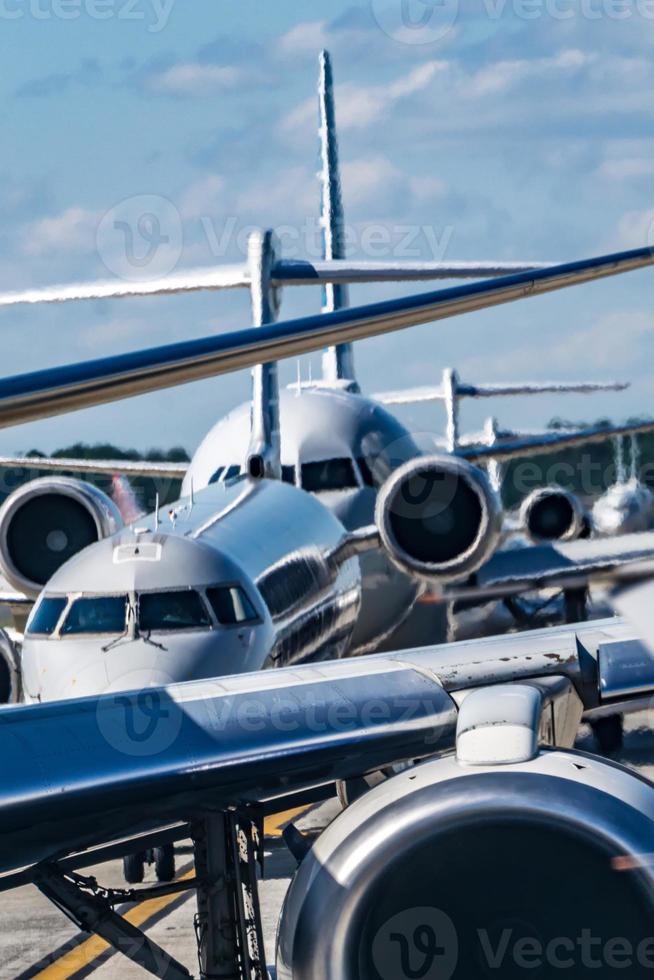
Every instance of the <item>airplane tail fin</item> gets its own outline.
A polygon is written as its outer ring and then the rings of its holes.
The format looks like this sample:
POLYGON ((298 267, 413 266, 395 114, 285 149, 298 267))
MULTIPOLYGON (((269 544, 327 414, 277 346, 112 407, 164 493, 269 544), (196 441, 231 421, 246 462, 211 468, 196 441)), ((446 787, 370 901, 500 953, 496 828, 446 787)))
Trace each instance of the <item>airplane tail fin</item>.
MULTIPOLYGON (((321 204, 321 222, 323 241, 323 255, 326 262, 345 259, 345 230, 336 127, 333 74, 330 55, 324 49, 320 55, 319 96, 320 125, 321 167, 320 175, 322 195, 321 204)), ((327 381, 355 380, 352 343, 330 346, 323 352, 323 376, 327 381)), ((326 283, 323 287, 322 311, 328 313, 348 307, 349 301, 347 285, 338 283, 326 283)))

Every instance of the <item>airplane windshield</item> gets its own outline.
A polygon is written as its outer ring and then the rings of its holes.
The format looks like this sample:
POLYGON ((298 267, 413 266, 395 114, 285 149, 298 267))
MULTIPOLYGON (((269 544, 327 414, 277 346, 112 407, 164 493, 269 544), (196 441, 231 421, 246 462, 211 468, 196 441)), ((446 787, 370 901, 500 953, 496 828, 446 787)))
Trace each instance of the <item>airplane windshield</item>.
POLYGON ((144 593, 139 596, 139 630, 143 633, 209 628, 212 624, 207 610, 199 594, 192 590, 183 590, 160 593, 144 593))
POLYGON ((103 596, 83 597, 75 600, 72 604, 61 631, 61 635, 102 634, 122 634, 126 628, 127 595, 120 596, 103 596))
POLYGON ((29 634, 50 636, 55 630, 61 615, 67 603, 66 597, 51 597, 43 596, 35 608, 27 625, 26 632, 29 634))
POLYGON ((258 621, 259 617, 244 591, 238 585, 229 587, 220 587, 207 589, 207 596, 220 625, 235 625, 246 622, 258 621))
POLYGON ((352 459, 348 458, 340 458, 307 463, 301 466, 301 480, 303 489, 309 492, 321 492, 354 488, 358 487, 352 459))

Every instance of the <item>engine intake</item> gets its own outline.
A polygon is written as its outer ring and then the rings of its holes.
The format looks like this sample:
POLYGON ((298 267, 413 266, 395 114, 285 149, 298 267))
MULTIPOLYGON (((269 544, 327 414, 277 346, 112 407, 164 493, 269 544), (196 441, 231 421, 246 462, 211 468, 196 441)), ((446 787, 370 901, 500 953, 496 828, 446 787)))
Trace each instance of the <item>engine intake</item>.
POLYGON ((591 528, 589 517, 581 503, 575 495, 558 486, 552 486, 537 489, 523 501, 520 513, 521 524, 533 542, 552 541, 568 541, 589 536, 591 528))
POLYGON ((392 559, 401 569, 419 577, 449 581, 464 577, 475 571, 494 551, 499 543, 502 525, 502 510, 500 502, 483 472, 465 461, 452 456, 433 456, 411 461, 394 472, 377 496, 376 520, 382 541, 392 559))
POLYGON ((614 977, 627 970, 629 977, 650 976, 653 958, 654 874, 650 857, 654 843, 654 787, 619 766, 580 753, 548 751, 521 765, 480 769, 463 766, 453 758, 426 763, 390 779, 355 802, 329 826, 304 859, 292 883, 284 905, 278 937, 277 980, 312 980, 318 974, 325 980, 394 980, 411 976, 455 980, 498 976, 505 980, 528 976, 614 977))
POLYGON ((97 488, 85 482, 65 477, 48 477, 29 482, 14 492, 0 508, 0 568, 13 588, 35 598, 46 583, 63 564, 84 548, 112 534, 124 525, 119 511, 109 497, 97 488))

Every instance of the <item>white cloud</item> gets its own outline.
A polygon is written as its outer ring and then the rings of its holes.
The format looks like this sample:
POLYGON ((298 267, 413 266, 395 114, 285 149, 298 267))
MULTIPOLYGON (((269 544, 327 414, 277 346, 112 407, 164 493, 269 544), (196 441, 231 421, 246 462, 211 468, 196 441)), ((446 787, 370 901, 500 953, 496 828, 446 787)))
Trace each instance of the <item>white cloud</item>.
POLYGON ((605 160, 596 171, 601 178, 612 180, 626 180, 639 177, 650 176, 654 173, 654 160, 650 159, 630 157, 632 158, 618 158, 605 160))
POLYGON ((402 178, 400 171, 384 157, 352 160, 342 164, 342 175, 344 196, 348 204, 357 205, 375 199, 379 200, 380 196, 389 189, 390 184, 402 178))
POLYGON ((245 187, 234 197, 234 213, 256 216, 257 222, 272 221, 283 224, 311 217, 318 214, 319 200, 319 186, 315 175, 302 166, 294 166, 245 187))
POLYGON ((152 75, 146 82, 147 89, 155 94, 188 97, 206 97, 222 91, 232 90, 245 81, 247 75, 241 68, 188 62, 177 64, 166 70, 152 75))
POLYGON ((322 20, 299 23, 280 39, 279 46, 282 51, 289 54, 298 53, 309 53, 313 56, 318 51, 328 46, 327 22, 322 20))
POLYGON ((465 95, 475 98, 504 92, 529 78, 544 77, 578 71, 593 63, 598 56, 591 54, 586 54, 576 49, 562 51, 556 56, 549 58, 506 60, 493 63, 479 70, 470 77, 465 87, 465 95))
POLYGON ((72 207, 56 216, 37 220, 28 226, 22 236, 22 249, 25 254, 32 256, 39 256, 62 251, 92 253, 95 248, 96 233, 100 216, 95 212, 79 207, 72 207))
POLYGON ((410 178, 410 185, 413 196, 420 202, 427 202, 442 198, 445 194, 447 190, 447 184, 438 177, 428 176, 414 176, 410 178))
MULTIPOLYGON (((339 130, 366 128, 388 114, 396 102, 427 88, 436 75, 447 72, 450 63, 443 61, 430 61, 421 65, 387 85, 379 86, 358 86, 351 83, 336 86, 337 121, 339 130)), ((316 106, 315 98, 306 100, 290 113, 283 122, 284 129, 288 131, 303 129, 315 118, 316 106)))

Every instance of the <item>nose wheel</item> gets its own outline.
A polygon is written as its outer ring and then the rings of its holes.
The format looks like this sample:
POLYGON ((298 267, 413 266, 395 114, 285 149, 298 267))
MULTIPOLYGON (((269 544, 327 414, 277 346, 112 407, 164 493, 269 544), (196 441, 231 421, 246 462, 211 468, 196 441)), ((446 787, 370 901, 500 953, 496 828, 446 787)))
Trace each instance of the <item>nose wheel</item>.
POLYGON ((130 884, 139 884, 143 882, 145 874, 145 866, 154 864, 157 881, 162 882, 171 882, 175 876, 175 858, 174 845, 168 844, 153 849, 128 855, 123 858, 123 872, 126 882, 130 884))

